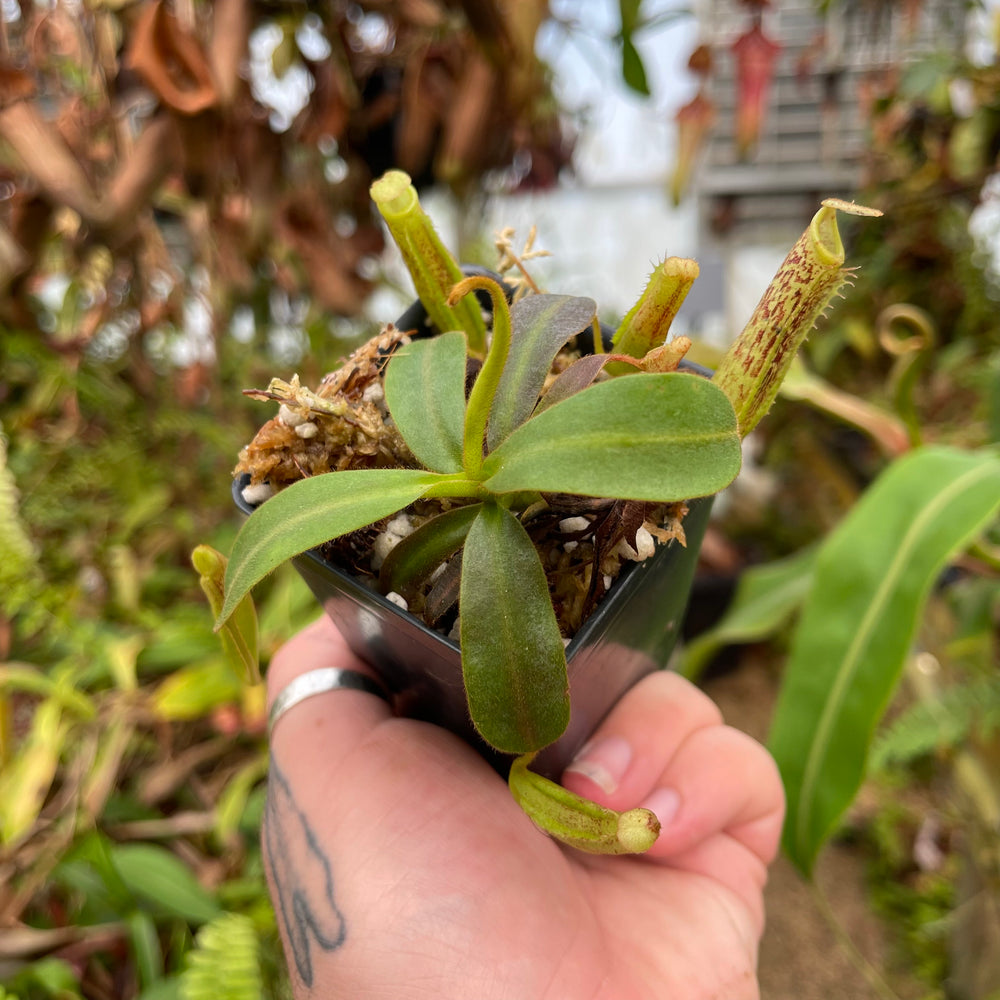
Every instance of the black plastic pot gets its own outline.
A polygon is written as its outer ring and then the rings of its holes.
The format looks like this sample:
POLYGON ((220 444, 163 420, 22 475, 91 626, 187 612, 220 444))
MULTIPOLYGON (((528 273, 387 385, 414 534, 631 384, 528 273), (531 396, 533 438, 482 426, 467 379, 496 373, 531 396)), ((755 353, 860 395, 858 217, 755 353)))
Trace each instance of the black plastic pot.
MULTIPOLYGON (((669 543, 644 562, 628 564, 598 607, 573 638, 566 650, 572 707, 569 728, 558 741, 539 755, 536 769, 556 777, 622 695, 647 674, 664 666, 679 636, 701 544, 713 501, 711 497, 691 501, 684 524, 687 546, 669 543)), ((435 631, 313 550, 294 559, 294 565, 333 622, 341 629, 352 651, 371 664, 394 697, 399 713, 441 725, 477 747, 498 769, 504 771, 507 759, 486 746, 476 733, 468 715, 459 643, 435 631)), ((399 329, 426 330, 426 314, 418 301, 395 323, 399 329)), ((241 498, 249 476, 233 481, 233 496, 238 507, 248 515, 254 509, 241 498)), ((469 267, 465 272, 490 273, 469 267)))

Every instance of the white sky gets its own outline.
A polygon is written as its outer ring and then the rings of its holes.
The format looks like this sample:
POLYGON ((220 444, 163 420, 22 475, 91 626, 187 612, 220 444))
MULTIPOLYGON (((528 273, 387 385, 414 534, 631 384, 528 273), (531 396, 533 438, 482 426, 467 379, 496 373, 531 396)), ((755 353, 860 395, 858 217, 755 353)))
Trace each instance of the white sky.
MULTIPOLYGON (((672 160, 674 112, 692 97, 696 86, 685 65, 697 40, 697 26, 692 15, 669 26, 644 32, 636 40, 646 68, 652 98, 644 98, 632 92, 623 84, 618 50, 606 41, 618 30, 618 4, 612 0, 591 0, 587 4, 552 1, 553 13, 575 18, 582 27, 569 33, 551 25, 543 31, 538 44, 539 55, 554 68, 561 104, 572 109, 589 109, 587 128, 582 132, 576 153, 576 173, 583 184, 615 184, 661 179, 672 160)), ((681 9, 691 5, 679 0, 654 0, 646 4, 649 14, 681 9)))

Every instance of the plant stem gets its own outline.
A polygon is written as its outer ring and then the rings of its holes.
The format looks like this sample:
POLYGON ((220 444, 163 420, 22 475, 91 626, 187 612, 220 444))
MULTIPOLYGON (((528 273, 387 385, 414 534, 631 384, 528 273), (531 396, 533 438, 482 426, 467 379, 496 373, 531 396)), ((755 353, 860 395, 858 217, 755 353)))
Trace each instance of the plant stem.
POLYGON ((901 1000, 889 985, 879 971, 860 951, 841 922, 822 889, 814 880, 810 880, 808 886, 818 909, 837 939, 851 963, 868 984, 874 993, 883 1000, 901 1000))
POLYGON ((594 349, 593 352, 596 355, 601 355, 605 353, 604 343, 603 338, 600 321, 596 316, 592 324, 594 349))
POLYGON ((463 446, 463 467, 467 478, 475 480, 479 478, 483 463, 483 446, 489 415, 509 351, 511 338, 511 325, 510 312, 503 289, 497 282, 483 276, 473 276, 463 280, 453 288, 448 301, 453 302, 475 289, 482 289, 490 294, 493 305, 492 339, 486 358, 470 393, 466 409, 463 446))
POLYGON ((440 498, 444 497, 467 498, 471 500, 484 500, 493 495, 483 487, 479 481, 469 478, 464 472, 455 476, 442 476, 423 494, 423 498, 440 498))

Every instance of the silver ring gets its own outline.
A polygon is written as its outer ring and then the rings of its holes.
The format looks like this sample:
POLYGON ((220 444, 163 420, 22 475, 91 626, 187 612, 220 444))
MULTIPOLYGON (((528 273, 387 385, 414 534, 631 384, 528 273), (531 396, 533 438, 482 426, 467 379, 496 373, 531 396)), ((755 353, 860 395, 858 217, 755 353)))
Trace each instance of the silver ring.
POLYGON ((340 689, 353 689, 375 695, 388 702, 389 698, 382 686, 370 677, 359 672, 347 669, 329 667, 310 670, 292 680, 275 698, 268 716, 268 732, 270 736, 279 719, 293 707, 312 696, 340 689))

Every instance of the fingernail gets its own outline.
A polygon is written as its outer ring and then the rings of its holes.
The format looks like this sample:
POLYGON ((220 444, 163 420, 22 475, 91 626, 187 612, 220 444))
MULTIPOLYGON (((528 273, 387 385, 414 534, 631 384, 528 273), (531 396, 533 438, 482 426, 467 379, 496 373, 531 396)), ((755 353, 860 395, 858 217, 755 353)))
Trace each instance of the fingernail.
POLYGON ((660 788, 649 796, 641 805, 655 814, 662 827, 666 827, 675 817, 680 807, 680 796, 675 790, 668 788, 660 788))
POLYGON ((566 771, 583 775, 595 783, 606 793, 613 793, 618 787, 631 760, 632 751, 628 742, 620 737, 608 737, 588 742, 567 767, 566 771))

